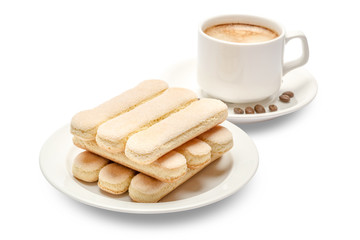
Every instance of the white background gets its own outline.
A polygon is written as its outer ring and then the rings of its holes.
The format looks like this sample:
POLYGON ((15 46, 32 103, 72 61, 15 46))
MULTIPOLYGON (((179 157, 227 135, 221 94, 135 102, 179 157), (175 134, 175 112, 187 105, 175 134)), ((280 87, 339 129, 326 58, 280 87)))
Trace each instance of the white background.
POLYGON ((359 94, 360 15, 355 1, 279 1, 239 1, 220 0, 214 1, 76 1, 13 1, 0 1, 0 91, 1 201, 1 239, 10 238, 61 239, 122 239, 176 239, 228 237, 242 239, 360 239, 360 213, 359 94), (260 165, 254 178, 241 190, 229 198, 215 204, 187 212, 160 215, 135 215, 111 212, 84 205, 73 200, 53 188, 42 175, 38 163, 38 157, 41 146, 54 131, 67 123, 76 112, 96 105, 135 85, 138 81, 159 76, 165 68, 179 61, 196 56, 197 26, 202 18, 223 13, 240 13, 261 15, 281 22, 290 30, 302 30, 307 36, 310 47, 310 59, 306 67, 318 80, 319 90, 314 102, 298 112, 270 121, 239 126, 254 140, 260 154, 260 165))

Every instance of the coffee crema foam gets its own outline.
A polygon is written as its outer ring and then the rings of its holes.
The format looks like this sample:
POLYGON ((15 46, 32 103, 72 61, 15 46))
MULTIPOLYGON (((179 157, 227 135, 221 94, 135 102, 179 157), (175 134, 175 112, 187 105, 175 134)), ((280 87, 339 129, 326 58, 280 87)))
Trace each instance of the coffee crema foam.
POLYGON ((217 39, 231 42, 240 43, 252 43, 263 42, 271 40, 279 36, 276 32, 272 30, 265 27, 255 25, 239 23, 230 23, 226 24, 221 24, 209 27, 205 29, 204 33, 208 35, 217 39))

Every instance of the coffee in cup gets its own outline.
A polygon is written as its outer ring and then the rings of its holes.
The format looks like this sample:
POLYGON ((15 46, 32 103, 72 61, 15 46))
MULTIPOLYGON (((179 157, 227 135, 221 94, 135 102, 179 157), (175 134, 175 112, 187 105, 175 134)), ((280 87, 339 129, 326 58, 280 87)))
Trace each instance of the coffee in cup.
POLYGON ((204 33, 214 38, 221 40, 238 43, 254 43, 268 41, 273 39, 279 36, 279 34, 272 30, 268 28, 256 25, 241 23, 227 23, 225 24, 220 24, 209 27, 204 30, 204 33))
POLYGON ((210 18, 202 22, 199 27, 197 69, 197 77, 199 86, 206 95, 228 102, 237 103, 252 103, 261 101, 267 99, 271 99, 277 96, 282 83, 282 77, 290 71, 303 65, 308 61, 309 55, 309 50, 306 37, 301 31, 290 32, 286 32, 283 26, 272 20, 261 17, 247 15, 235 14, 233 15, 224 15, 210 18), (299 39, 301 42, 301 54, 299 58, 284 62, 284 47, 291 39, 299 39))

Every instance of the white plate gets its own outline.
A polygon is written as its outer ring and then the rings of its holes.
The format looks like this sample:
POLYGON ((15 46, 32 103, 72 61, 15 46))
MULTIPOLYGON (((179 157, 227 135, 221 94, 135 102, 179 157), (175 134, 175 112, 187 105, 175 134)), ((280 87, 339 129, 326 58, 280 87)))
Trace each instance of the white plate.
MULTIPOLYGON (((268 120, 291 113, 300 109, 312 101, 316 95, 317 91, 317 83, 314 77, 304 68, 299 68, 290 72, 284 76, 282 86, 279 93, 286 91, 293 91, 295 95, 289 103, 280 102, 277 95, 257 103, 238 104, 234 103, 227 103, 229 110, 228 120, 234 123, 250 123, 268 120), (233 107, 240 107, 244 109, 247 106, 253 106, 257 104, 261 104, 265 107, 267 112, 262 114, 234 114, 233 107), (278 107, 278 111, 274 112, 269 112, 268 107, 271 104, 276 104, 278 107)), ((201 97, 210 97, 199 88, 196 77, 196 59, 189 59, 172 65, 167 68, 161 76, 161 79, 166 80, 170 86, 175 86, 193 89, 201 97)))
POLYGON ((42 148, 40 154, 40 167, 45 178, 57 189, 74 199, 83 203, 96 207, 114 211, 132 213, 163 213, 183 211, 200 207, 219 201, 233 194, 248 182, 256 172, 258 165, 258 153, 255 145, 248 135, 238 127, 226 121, 222 125, 226 127, 232 132, 234 140, 234 147, 221 158, 210 165, 172 192, 158 203, 140 203, 132 202, 127 193, 121 195, 117 197, 101 192, 95 183, 91 184, 85 183, 77 180, 72 176, 71 171, 72 162, 75 156, 83 150, 76 147, 72 144, 72 139, 69 126, 65 126, 56 131, 45 143, 42 148))

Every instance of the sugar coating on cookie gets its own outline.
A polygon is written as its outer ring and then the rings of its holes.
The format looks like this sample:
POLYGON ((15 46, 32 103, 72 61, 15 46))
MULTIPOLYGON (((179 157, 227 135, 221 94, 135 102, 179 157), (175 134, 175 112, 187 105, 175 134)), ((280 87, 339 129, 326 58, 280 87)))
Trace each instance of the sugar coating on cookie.
POLYGON ((186 167, 186 158, 181 154, 175 151, 170 151, 170 152, 161 157, 153 163, 160 166, 163 168, 170 169, 178 168, 185 165, 186 167))
POLYGON ((209 161, 210 161, 211 155, 211 148, 207 143, 196 138, 195 138, 177 148, 176 151, 177 151, 184 155, 187 160, 187 164, 189 168, 195 168, 209 161))
POLYGON ((132 180, 128 189, 130 198, 134 201, 138 202, 149 203, 153 203, 157 202, 193 176, 199 172, 207 166, 212 162, 220 158, 223 154, 218 154, 214 153, 216 154, 212 154, 210 161, 209 161, 202 165, 198 167, 193 169, 189 169, 185 175, 173 182, 169 183, 162 182, 156 179, 141 173, 137 174, 132 180))
MULTIPOLYGON (((182 177, 175 181, 170 183, 166 183, 162 182, 144 174, 140 173, 135 176, 131 182, 129 188, 129 195, 131 199, 137 202, 144 202, 151 203, 158 202, 162 198, 203 169, 207 166, 212 162, 219 158, 226 152, 230 150, 232 146, 232 137, 231 132, 224 127, 220 126, 217 126, 212 129, 206 132, 202 137, 204 142, 211 142, 211 156, 210 160, 196 168, 189 168, 186 174, 182 177), (213 150, 212 147, 216 147, 213 150)), ((195 143, 193 151, 199 147, 195 143)))
POLYGON ((194 102, 184 109, 174 114, 145 130, 135 134, 128 139, 125 150, 126 156, 131 160, 145 164, 151 163, 169 151, 181 145, 206 131, 227 119, 227 106, 219 100, 206 98, 194 102))
POLYGON ((223 151, 228 151, 233 145, 233 137, 231 132, 226 128, 222 126, 218 125, 206 132, 198 136, 197 138, 205 142, 211 146, 212 150, 212 152, 220 153, 223 151))
POLYGON ((160 189, 167 185, 171 185, 168 183, 163 182, 151 177, 141 173, 139 173, 132 179, 131 184, 132 186, 136 186, 137 190, 148 194, 151 195, 157 194, 159 192, 159 188, 160 189))
POLYGON ((96 140, 99 146, 109 151, 116 152, 120 152, 124 151, 127 139, 132 135, 138 132, 146 129, 169 116, 170 115, 184 108, 192 102, 197 100, 197 96, 193 91, 182 88, 170 88, 163 93, 132 110, 114 118, 102 124, 98 129, 96 140))
POLYGON ((102 168, 109 163, 109 160, 97 155, 92 153, 88 151, 84 151, 76 156, 73 162, 72 171, 74 177, 87 182, 96 182, 98 179, 99 173, 102 168))
POLYGON ((136 172, 133 170, 116 163, 111 163, 102 168, 99 174, 99 178, 98 185, 101 189, 109 193, 116 194, 120 194, 126 192, 132 178, 135 174, 136 172))
POLYGON ((72 118, 71 125, 71 133, 85 140, 90 140, 95 139, 97 131, 98 126, 106 121, 107 121, 134 108, 152 98, 160 94, 168 88, 168 84, 164 81, 160 80, 147 80, 142 82, 134 88, 130 89, 115 97, 92 109, 87 110, 79 112, 72 118))
POLYGON ((143 164, 137 163, 127 158, 124 153, 113 153, 105 150, 97 145, 96 141, 92 140, 86 141, 74 136, 73 138, 73 142, 77 147, 82 148, 100 155, 115 162, 138 171, 154 177, 160 180, 165 182, 169 182, 174 181, 185 174, 187 169, 186 159, 180 153, 174 154, 170 152, 166 154, 160 159, 150 164, 145 165, 143 164))

